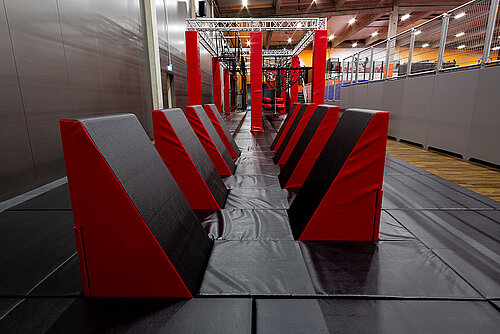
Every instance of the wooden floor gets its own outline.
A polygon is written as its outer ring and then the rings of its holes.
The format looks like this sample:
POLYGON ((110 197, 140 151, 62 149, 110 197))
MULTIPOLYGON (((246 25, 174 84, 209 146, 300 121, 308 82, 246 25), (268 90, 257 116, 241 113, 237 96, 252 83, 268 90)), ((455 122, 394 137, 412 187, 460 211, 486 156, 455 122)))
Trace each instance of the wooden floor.
POLYGON ((500 202, 500 170, 495 168, 467 161, 441 153, 427 150, 405 143, 389 139, 387 145, 387 154, 393 157, 400 159, 462 186, 500 202))

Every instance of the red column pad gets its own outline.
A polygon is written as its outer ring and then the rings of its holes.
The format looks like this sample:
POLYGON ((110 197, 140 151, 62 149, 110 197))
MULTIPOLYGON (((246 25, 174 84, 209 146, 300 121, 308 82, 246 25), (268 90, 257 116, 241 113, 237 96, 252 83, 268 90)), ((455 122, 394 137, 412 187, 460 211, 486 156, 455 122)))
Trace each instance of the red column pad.
POLYGON ((83 287, 85 296, 100 297, 175 297, 188 298, 192 296, 149 228, 105 160, 80 122, 76 121, 60 121, 62 141, 75 225, 75 233, 83 287))
POLYGON ((186 106, 186 116, 191 126, 195 132, 198 138, 202 144, 210 159, 218 171, 219 175, 224 176, 232 175, 232 173, 221 154, 217 148, 211 137, 205 128, 202 122, 195 111, 193 106, 186 106))
POLYGON ((213 57, 212 60, 212 65, 213 87, 213 99, 214 103, 220 112, 222 112, 221 93, 221 84, 220 67, 220 63, 217 57, 213 57))
MULTIPOLYGON (((299 83, 297 82, 291 87, 291 91, 290 104, 297 103, 298 101, 298 89, 299 83)), ((300 61, 298 56, 293 56, 292 59, 292 67, 296 67, 300 66, 300 61)), ((298 73, 293 73, 292 78, 293 79, 297 78, 298 77, 298 73)))
POLYGON ((153 124, 155 140, 155 147, 167 167, 186 198, 193 209, 222 209, 219 205, 208 187, 180 139, 162 110, 153 110, 153 124))
POLYGON ((215 106, 211 104, 205 104, 204 108, 206 112, 218 134, 232 158, 236 158, 240 156, 241 152, 239 148, 235 142, 232 136, 222 118, 218 112, 215 106))
POLYGON ((250 40, 251 44, 250 48, 251 50, 250 60, 251 66, 251 131, 263 131, 262 120, 262 31, 252 31, 250 40))
POLYGON ((389 113, 377 113, 372 118, 332 184, 302 233, 299 240, 336 240, 369 241, 378 240, 378 235, 374 235, 378 231, 380 219, 381 195, 389 117, 389 113))
POLYGON ((202 105, 201 82, 200 54, 200 49, 198 39, 198 31, 185 31, 186 53, 187 71, 188 93, 188 103, 191 105, 202 105))
POLYGON ((297 126, 296 130, 293 133, 290 139, 277 164, 281 166, 285 164, 299 139, 312 116, 317 105, 312 102, 306 109, 302 118, 297 126))
POLYGON ((312 103, 320 104, 324 104, 325 84, 326 61, 327 49, 327 30, 316 30, 314 35, 313 50, 313 63, 312 86, 312 103))
POLYGON ((295 107, 288 116, 283 125, 283 130, 282 132, 280 127, 280 131, 277 136, 280 136, 277 140, 275 145, 271 147, 271 150, 276 151, 279 149, 285 137, 299 110, 302 106, 302 103, 297 103, 295 107))
POLYGON ((339 107, 333 105, 327 112, 320 124, 310 143, 307 147, 284 188, 300 188, 320 154, 338 122, 339 107))
POLYGON ((224 111, 226 115, 230 114, 231 103, 230 98, 230 86, 229 73, 227 69, 223 69, 224 81, 224 111))

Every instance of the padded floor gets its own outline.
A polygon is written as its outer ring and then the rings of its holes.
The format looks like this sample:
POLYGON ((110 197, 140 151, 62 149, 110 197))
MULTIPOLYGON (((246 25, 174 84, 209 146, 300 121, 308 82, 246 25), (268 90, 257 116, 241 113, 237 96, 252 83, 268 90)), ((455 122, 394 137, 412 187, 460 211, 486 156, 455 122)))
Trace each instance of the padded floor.
POLYGON ((400 160, 386 156, 383 209, 378 243, 320 242, 293 241, 286 210, 296 194, 280 189, 277 177, 280 168, 271 163, 274 153, 269 149, 283 116, 264 118, 264 133, 250 133, 250 113, 237 112, 225 117, 231 132, 238 130, 235 140, 242 151, 235 174, 223 179, 230 192, 224 210, 197 210, 200 222, 215 243, 199 294, 190 300, 146 299, 83 299, 73 229, 73 222, 67 184, 0 213, 0 333, 180 333, 298 333, 359 332, 404 333, 409 332, 440 333, 494 333, 500 328, 500 203, 487 198, 400 160))

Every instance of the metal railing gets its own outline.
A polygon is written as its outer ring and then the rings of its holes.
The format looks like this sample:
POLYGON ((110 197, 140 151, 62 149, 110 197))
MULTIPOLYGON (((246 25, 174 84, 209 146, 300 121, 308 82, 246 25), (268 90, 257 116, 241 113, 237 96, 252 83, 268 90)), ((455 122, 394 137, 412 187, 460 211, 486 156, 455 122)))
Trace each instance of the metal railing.
MULTIPOLYGON (((480 67, 500 62, 500 19, 499 0, 473 0, 421 24, 362 50, 342 60, 340 68, 336 75, 340 76, 341 85, 354 85, 373 81, 390 80, 415 75, 475 67, 480 67)), ((327 72, 326 79, 331 79, 333 74, 327 72)))

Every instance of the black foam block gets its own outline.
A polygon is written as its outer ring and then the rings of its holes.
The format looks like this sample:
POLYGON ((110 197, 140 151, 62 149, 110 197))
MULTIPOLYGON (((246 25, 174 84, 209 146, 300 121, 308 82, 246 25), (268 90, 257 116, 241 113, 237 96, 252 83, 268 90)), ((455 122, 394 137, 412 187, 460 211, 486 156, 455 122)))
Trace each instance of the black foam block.
POLYGON ((238 146, 235 142, 234 139, 221 115, 215 104, 208 104, 212 110, 215 116, 223 131, 230 143, 232 147, 238 156, 242 153, 241 152, 238 146))
POLYGON ((56 211, 71 210, 71 203, 69 193, 68 185, 64 184, 24 202, 8 209, 10 211, 25 211, 36 210, 34 211, 43 210, 49 210, 56 211))
POLYGON ((316 108, 305 128, 302 134, 299 138, 295 146, 285 164, 281 170, 279 175, 280 185, 284 188, 291 176, 307 148, 320 125, 328 110, 332 106, 326 105, 320 105, 316 107, 316 108))
POLYGON ((288 114, 282 123, 270 147, 271 150, 274 150, 274 148, 276 145, 279 139, 283 134, 283 132, 286 126, 290 120, 290 117, 295 108, 297 107, 298 103, 294 103, 290 108, 291 112, 288 114))
POLYGON ((314 290, 298 246, 294 241, 286 240, 275 241, 259 240, 257 241, 216 241, 214 246, 213 255, 210 259, 200 292, 204 295, 232 295, 236 294, 245 295, 290 295, 313 294, 314 290))
POLYGON ((1 298, 0 296, 0 319, 1 319, 18 305, 24 299, 18 298, 1 298))
POLYGON ((355 242, 301 242, 300 245, 316 291, 321 294, 336 295, 412 297, 467 298, 482 298, 479 294, 430 250, 416 240, 386 242, 382 241, 377 243, 355 242))
POLYGON ((284 137, 284 138, 274 157, 273 156, 273 160, 276 164, 279 161, 287 146, 295 131, 303 117, 306 110, 309 107, 310 103, 304 103, 300 108, 297 113, 297 114, 284 137))
POLYGON ((35 289, 30 292, 29 296, 33 297, 65 296, 72 296, 77 297, 82 295, 82 285, 79 265, 76 253, 75 255, 62 264, 61 266, 42 281, 35 289))
POLYGON ((25 296, 36 286, 42 282, 45 278, 76 253, 76 249, 73 228, 73 220, 72 213, 67 211, 5 211, 0 214, 0 295, 17 296, 25 296))

